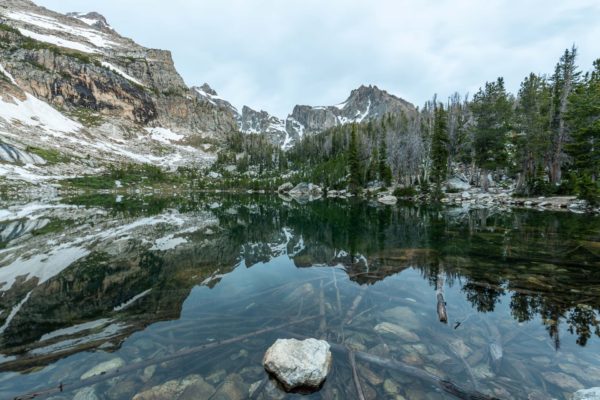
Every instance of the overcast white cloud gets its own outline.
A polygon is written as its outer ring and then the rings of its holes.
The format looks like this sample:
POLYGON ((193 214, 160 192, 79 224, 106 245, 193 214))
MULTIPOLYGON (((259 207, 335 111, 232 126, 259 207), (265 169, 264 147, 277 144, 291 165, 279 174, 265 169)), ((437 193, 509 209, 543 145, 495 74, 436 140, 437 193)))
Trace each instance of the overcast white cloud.
POLYGON ((297 104, 326 105, 342 102, 352 89, 362 84, 374 84, 419 105, 436 93, 443 99, 455 91, 472 93, 486 81, 504 75, 509 90, 516 91, 522 78, 530 72, 549 73, 565 48, 575 43, 580 50, 579 65, 585 70, 591 69, 592 61, 600 56, 600 0, 485 0, 373 0, 365 1, 343 0, 199 0, 35 0, 39 4, 58 11, 97 11, 105 15, 115 30, 145 46, 172 50, 177 68, 189 85, 208 83, 236 106, 246 105, 284 116, 297 104))

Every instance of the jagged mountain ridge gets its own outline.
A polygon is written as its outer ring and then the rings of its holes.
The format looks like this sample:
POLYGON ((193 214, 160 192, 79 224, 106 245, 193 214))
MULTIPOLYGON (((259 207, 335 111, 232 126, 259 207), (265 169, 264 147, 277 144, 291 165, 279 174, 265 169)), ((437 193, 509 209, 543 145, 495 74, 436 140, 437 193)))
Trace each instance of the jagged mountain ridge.
POLYGON ((257 112, 245 106, 242 112, 240 128, 245 133, 263 133, 270 137, 272 142, 277 144, 286 150, 292 147, 294 143, 305 135, 316 134, 333 127, 350 123, 381 119, 387 114, 399 115, 403 113, 409 116, 416 114, 416 109, 414 105, 375 86, 363 86, 352 91, 347 99, 342 103, 332 106, 319 106, 297 105, 284 121, 264 111, 257 112))

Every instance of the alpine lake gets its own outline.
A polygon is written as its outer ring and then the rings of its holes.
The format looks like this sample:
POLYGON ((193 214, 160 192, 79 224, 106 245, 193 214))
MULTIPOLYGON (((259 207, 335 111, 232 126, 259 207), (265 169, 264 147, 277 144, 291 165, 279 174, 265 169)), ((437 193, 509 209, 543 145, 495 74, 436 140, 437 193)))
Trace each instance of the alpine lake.
POLYGON ((3 202, 0 207, 0 399, 221 399, 457 399, 569 399, 578 390, 600 386, 600 217, 582 214, 518 209, 470 209, 402 204, 386 206, 365 200, 321 199, 303 204, 269 195, 231 195, 222 193, 172 197, 111 195, 89 195, 44 202, 3 202), (329 341, 334 359, 326 381, 317 392, 285 393, 262 367, 263 354, 279 338, 311 338, 329 341), (447 322, 440 321, 440 306, 447 315, 447 322))

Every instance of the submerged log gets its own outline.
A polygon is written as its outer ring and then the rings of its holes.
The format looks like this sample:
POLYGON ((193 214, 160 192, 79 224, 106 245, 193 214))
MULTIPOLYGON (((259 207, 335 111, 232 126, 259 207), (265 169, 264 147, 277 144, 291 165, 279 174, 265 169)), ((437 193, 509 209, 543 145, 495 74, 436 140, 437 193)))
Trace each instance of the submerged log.
POLYGON ((357 398, 360 400, 365 400, 364 392, 361 385, 357 371, 355 358, 355 354, 352 350, 347 348, 349 361, 352 371, 353 379, 357 394, 357 398))
MULTIPOLYGON (((459 399, 468 400, 500 400, 496 398, 474 390, 472 391, 462 387, 448 380, 440 378, 428 372, 408 365, 395 360, 388 359, 384 359, 374 355, 362 352, 355 352, 355 357, 366 362, 397 371, 432 384, 438 387, 445 392, 453 395, 459 399)), ((333 351, 343 352, 348 350, 343 346, 336 344, 330 344, 333 351)))
POLYGON ((292 321, 275 326, 265 328, 231 338, 217 341, 186 349, 161 357, 127 365, 121 368, 117 369, 85 379, 77 380, 70 382, 62 382, 57 386, 16 397, 12 400, 29 400, 51 395, 67 391, 71 391, 85 387, 91 386, 119 376, 151 366, 198 354, 202 352, 238 342, 263 334, 282 329, 318 318, 320 316, 312 316, 298 320, 292 321))
POLYGON ((437 276, 436 289, 437 305, 437 309, 438 317, 440 322, 447 323, 448 319, 446 307, 446 302, 445 302, 443 289, 444 283, 443 270, 440 271, 437 276))
POLYGON ((489 345, 490 365, 494 372, 498 372, 500 369, 502 363, 503 355, 502 337, 497 327, 485 318, 481 317, 489 332, 489 336, 491 340, 489 345))

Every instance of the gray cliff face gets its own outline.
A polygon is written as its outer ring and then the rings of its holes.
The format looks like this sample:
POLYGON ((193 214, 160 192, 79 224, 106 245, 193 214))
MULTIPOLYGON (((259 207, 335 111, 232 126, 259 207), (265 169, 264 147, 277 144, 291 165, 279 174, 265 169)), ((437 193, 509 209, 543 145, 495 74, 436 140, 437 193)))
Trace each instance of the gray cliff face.
POLYGON ((263 110, 259 111, 254 110, 246 106, 244 106, 238 120, 239 126, 241 131, 246 133, 253 134, 263 133, 267 135, 272 143, 281 147, 285 145, 286 137, 287 133, 286 128, 286 122, 274 116, 263 110))
POLYGON ((362 86, 357 89, 353 90, 347 100, 339 105, 323 107, 296 106, 288 119, 299 124, 304 130, 303 134, 314 134, 336 126, 350 123, 381 119, 387 114, 399 115, 403 113, 409 115, 415 114, 416 110, 412 104, 385 91, 380 89, 376 86, 362 86))
POLYGON ((0 20, 7 29, 0 30, 0 62, 11 74, 22 89, 66 112, 73 112, 85 109, 127 124, 167 127, 187 135, 219 138, 236 127, 235 111, 217 104, 200 101, 193 90, 188 88, 176 70, 169 51, 144 48, 114 31, 103 16, 97 13, 72 13, 64 15, 47 10, 24 0, 9 0, 0 5, 0 20))

